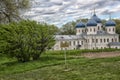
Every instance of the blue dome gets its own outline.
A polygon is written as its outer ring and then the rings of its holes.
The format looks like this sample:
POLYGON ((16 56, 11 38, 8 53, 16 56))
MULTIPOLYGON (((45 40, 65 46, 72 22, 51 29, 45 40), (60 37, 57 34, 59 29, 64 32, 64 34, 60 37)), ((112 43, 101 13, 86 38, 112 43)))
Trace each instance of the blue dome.
POLYGON ((85 26, 86 25, 82 22, 79 22, 76 26, 76 28, 84 28, 85 26))
POLYGON ((97 26, 97 22, 95 20, 91 19, 89 21, 88 19, 87 26, 97 26))
POLYGON ((112 20, 110 20, 106 22, 105 25, 106 26, 116 26, 116 23, 112 20))
POLYGON ((97 23, 101 23, 100 17, 99 19, 96 15, 95 13, 91 18, 92 19, 96 21, 97 23))

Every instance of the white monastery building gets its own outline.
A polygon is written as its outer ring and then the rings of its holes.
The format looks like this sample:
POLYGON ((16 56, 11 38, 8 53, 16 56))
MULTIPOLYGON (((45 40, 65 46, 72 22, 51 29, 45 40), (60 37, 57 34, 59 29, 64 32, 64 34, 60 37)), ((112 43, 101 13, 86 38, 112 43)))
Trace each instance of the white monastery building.
POLYGON ((53 48, 55 50, 60 50, 64 49, 62 48, 65 47, 68 49, 66 50, 82 49, 97 49, 112 48, 120 48, 119 36, 120 35, 116 34, 115 30, 116 32, 116 24, 111 18, 104 24, 102 24, 102 22, 100 18, 98 18, 96 14, 95 15, 95 11, 91 18, 86 22, 88 23, 84 23, 81 21, 77 24, 76 24, 75 28, 76 26, 76 35, 57 35, 55 36, 56 42, 56 43, 53 48), (65 46, 63 45, 67 45, 65 46))

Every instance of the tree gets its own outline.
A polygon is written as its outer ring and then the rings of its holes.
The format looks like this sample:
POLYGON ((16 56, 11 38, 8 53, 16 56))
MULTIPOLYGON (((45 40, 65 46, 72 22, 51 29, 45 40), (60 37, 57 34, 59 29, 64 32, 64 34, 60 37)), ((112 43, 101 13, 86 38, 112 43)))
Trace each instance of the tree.
POLYGON ((0 0, 0 23, 7 23, 20 20, 21 19, 20 16, 20 11, 29 7, 29 0, 0 0))
POLYGON ((119 34, 119 41, 120 39, 120 20, 118 19, 114 19, 114 20, 116 23, 116 33, 119 34))
POLYGON ((49 49, 53 46, 55 42, 54 37, 54 32, 52 32, 51 25, 43 24, 38 24, 34 21, 25 20, 21 21, 17 23, 11 23, 6 25, 4 24, 5 25, 0 25, 0 42, 1 46, 0 44, 0 49, 2 53, 7 55, 11 57, 15 57, 18 61, 24 62, 28 61, 32 59, 33 60, 39 59, 40 55, 47 49, 49 49))
POLYGON ((54 25, 50 25, 52 26, 49 26, 51 30, 50 34, 52 32, 54 32, 54 34, 59 34, 60 33, 60 29, 56 26, 54 25))
POLYGON ((70 22, 66 23, 66 24, 62 26, 60 34, 65 35, 71 35, 75 34, 75 23, 73 22, 70 22))
POLYGON ((75 25, 81 21, 83 22, 87 22, 88 19, 78 19, 78 20, 66 23, 66 24, 62 26, 60 34, 67 35, 75 35, 76 33, 75 25))

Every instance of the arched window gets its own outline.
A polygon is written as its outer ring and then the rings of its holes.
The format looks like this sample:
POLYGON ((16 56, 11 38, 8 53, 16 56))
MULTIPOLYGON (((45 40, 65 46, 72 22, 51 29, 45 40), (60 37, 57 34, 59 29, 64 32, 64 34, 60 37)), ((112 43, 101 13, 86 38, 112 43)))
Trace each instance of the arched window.
POLYGON ((94 27, 94 31, 95 33, 95 29, 94 27))
POLYGON ((94 39, 92 39, 93 44, 94 43, 94 39))
POLYGON ((98 43, 98 39, 96 39, 96 43, 98 43))
POLYGON ((69 41, 69 45, 71 46, 71 41, 69 41))
POLYGON ((83 45, 83 41, 81 41, 81 45, 83 45))
POLYGON ((73 45, 75 45, 75 41, 73 41, 73 45))
POLYGON ((79 41, 77 41, 78 46, 79 45, 79 41))
POLYGON ((101 44, 102 43, 102 39, 100 39, 101 44))
POLYGON ((107 42, 109 42, 109 39, 107 39, 107 42))
POLYGON ((109 30, 110 31, 111 31, 110 27, 109 30))
POLYGON ((114 27, 113 29, 113 33, 115 31, 114 27))
POLYGON ((84 30, 81 31, 84 32, 84 30))
POLYGON ((92 28, 90 28, 90 33, 92 30, 92 28))
POLYGON ((112 37, 112 42, 114 42, 114 39, 112 37))
POLYGON ((99 25, 98 27, 98 31, 100 29, 99 25))
POLYGON ((104 44, 106 41, 106 39, 104 39, 104 44))

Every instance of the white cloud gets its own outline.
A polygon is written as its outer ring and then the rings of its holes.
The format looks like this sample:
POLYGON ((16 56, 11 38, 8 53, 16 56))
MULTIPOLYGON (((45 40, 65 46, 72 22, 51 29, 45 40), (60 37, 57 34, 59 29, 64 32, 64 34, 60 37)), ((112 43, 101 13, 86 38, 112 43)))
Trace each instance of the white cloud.
POLYGON ((119 12, 120 14, 120 1, 118 0, 31 0, 32 2, 32 6, 31 10, 30 10, 23 14, 33 20, 35 20, 39 22, 42 21, 46 21, 47 23, 54 24, 60 26, 66 23, 66 22, 74 20, 80 18, 90 18, 91 14, 92 11, 93 13, 93 9, 96 8, 96 12, 98 15, 99 16, 108 15, 106 14, 113 13, 111 14, 116 15, 115 18, 120 16, 118 14, 119 12), (116 12, 117 14, 115 14, 116 12))

